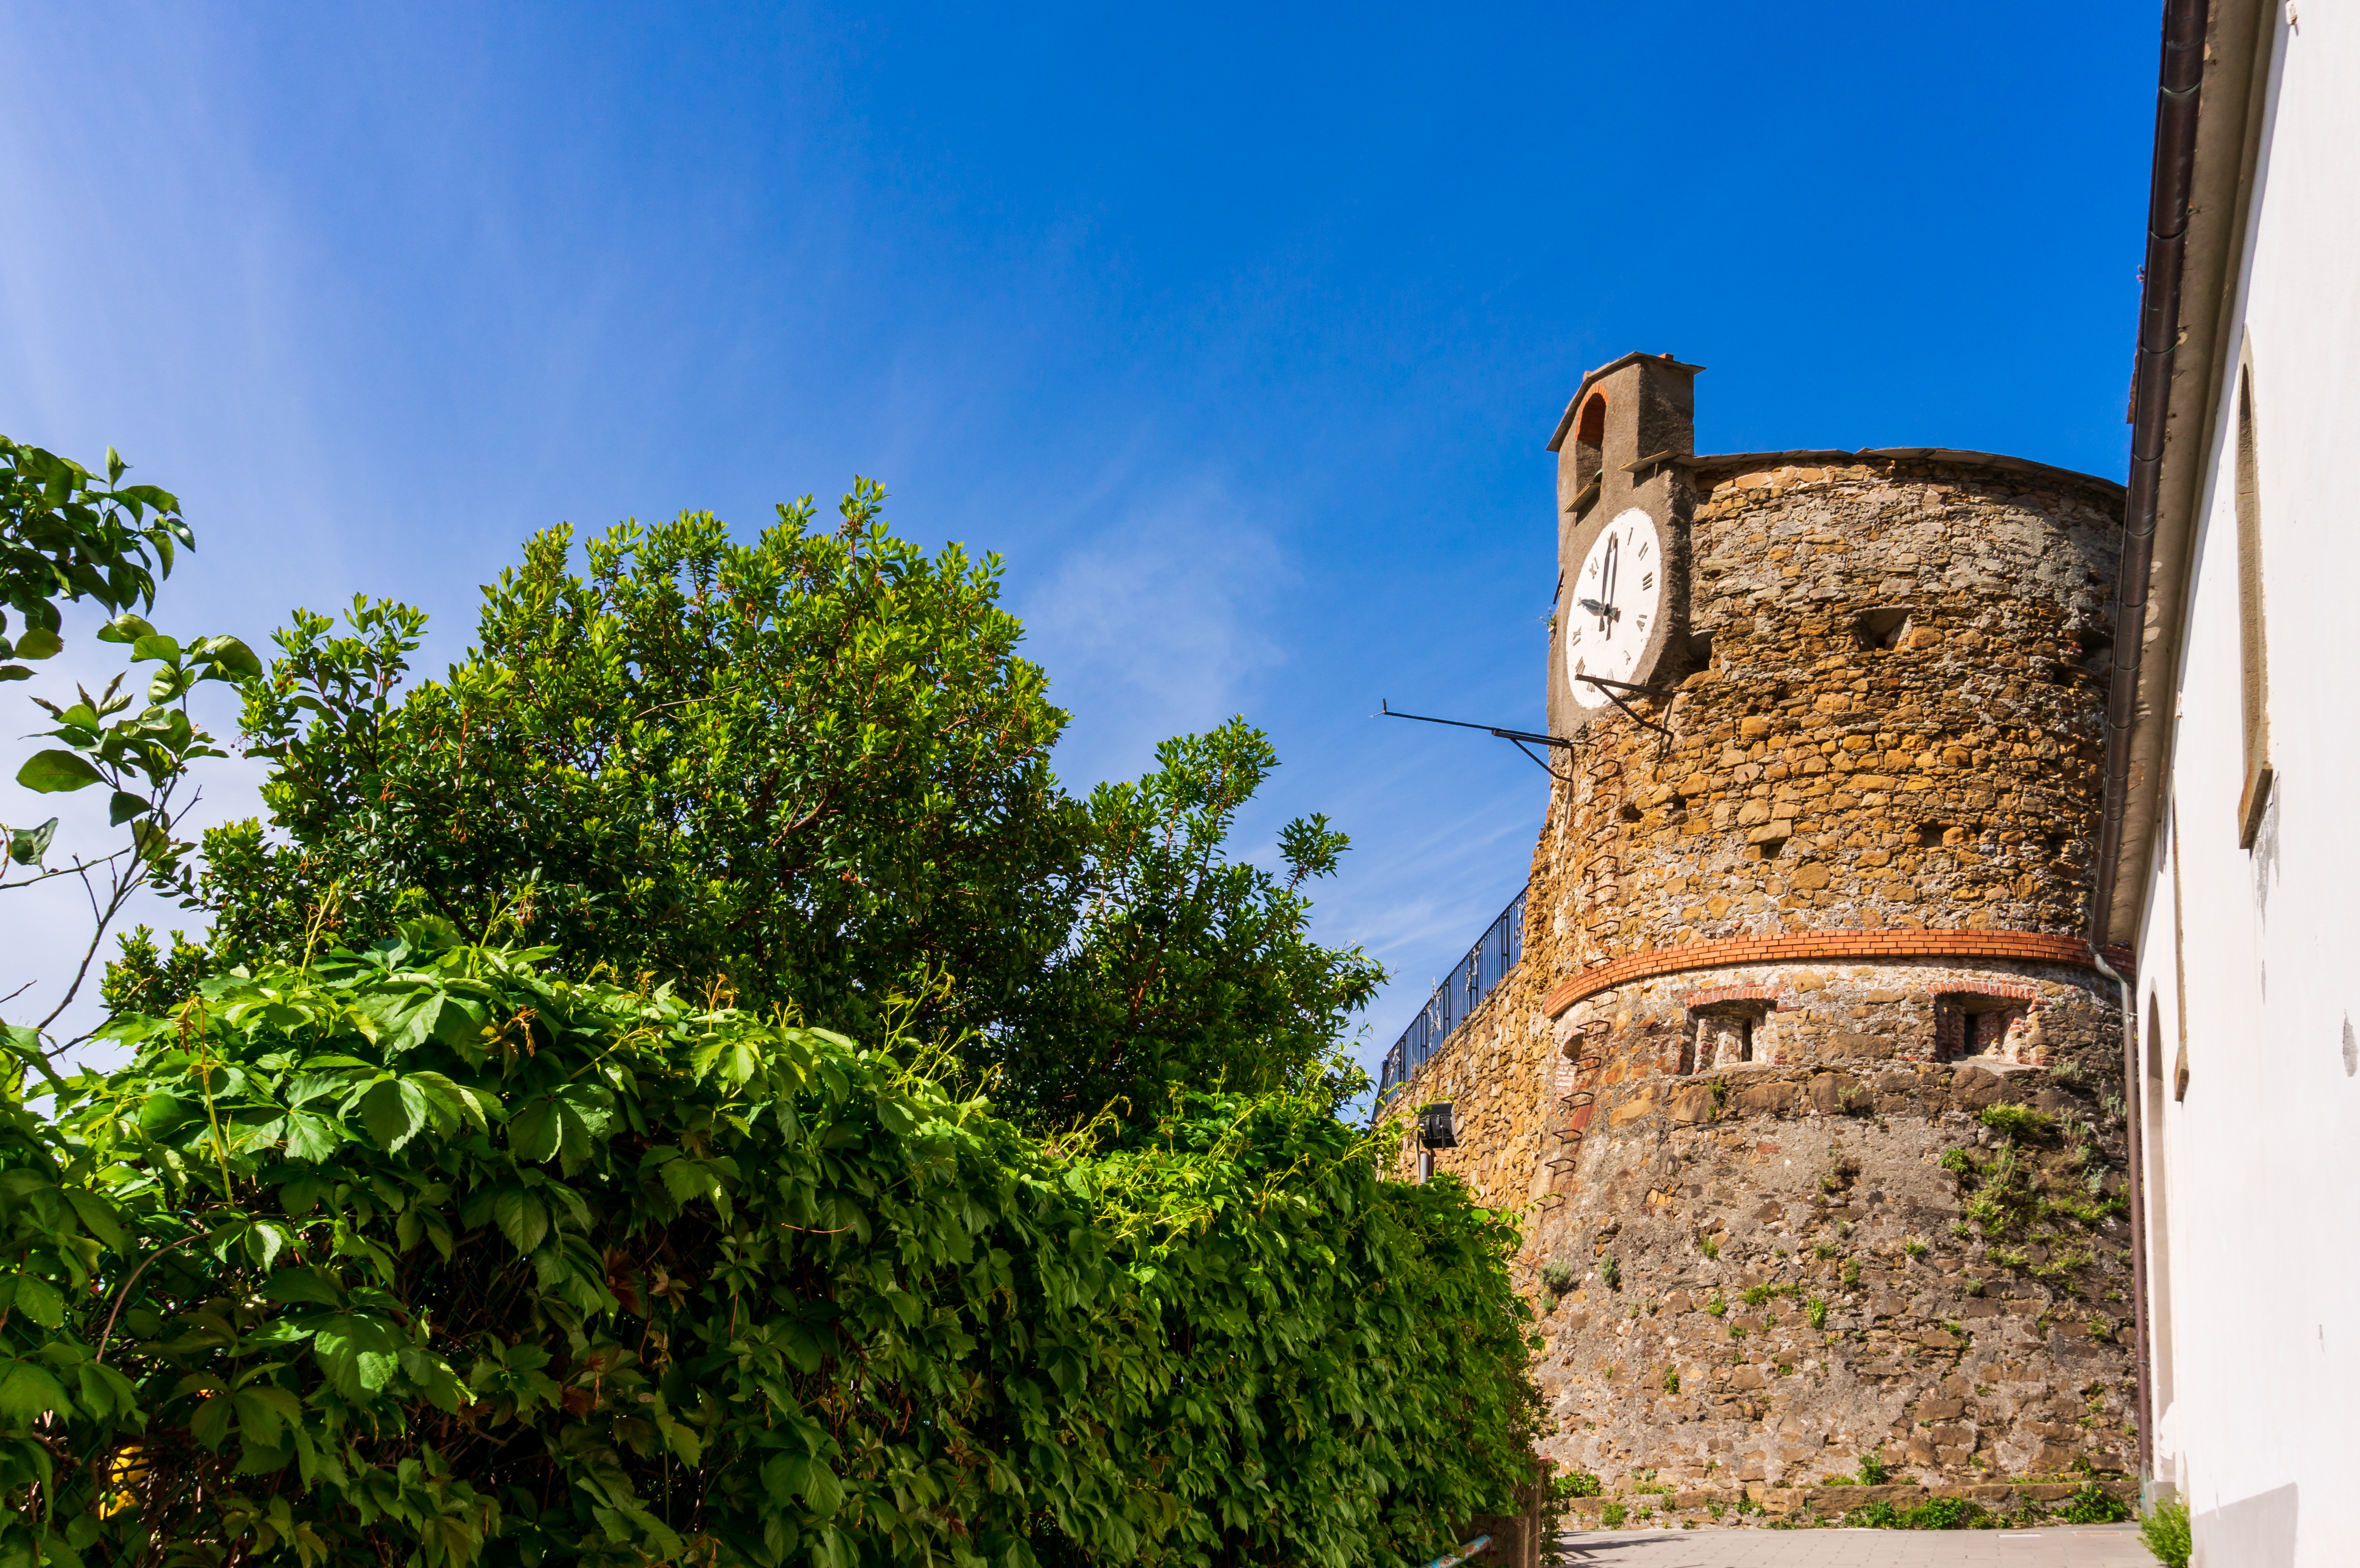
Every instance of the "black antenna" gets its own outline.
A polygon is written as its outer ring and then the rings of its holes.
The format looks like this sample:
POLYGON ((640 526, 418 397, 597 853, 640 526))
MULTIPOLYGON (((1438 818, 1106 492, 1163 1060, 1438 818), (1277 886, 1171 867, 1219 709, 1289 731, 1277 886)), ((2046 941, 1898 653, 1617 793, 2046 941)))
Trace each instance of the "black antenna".
POLYGON ((1553 735, 1454 720, 1409 713, 1391 709, 1387 701, 1381 699, 1381 713, 1379 716, 1395 717, 1481 730, 1496 737, 1507 739, 1558 781, 1570 782, 1569 779, 1559 773, 1542 757, 1530 750, 1527 743, 1572 750, 1575 743, 1553 735))

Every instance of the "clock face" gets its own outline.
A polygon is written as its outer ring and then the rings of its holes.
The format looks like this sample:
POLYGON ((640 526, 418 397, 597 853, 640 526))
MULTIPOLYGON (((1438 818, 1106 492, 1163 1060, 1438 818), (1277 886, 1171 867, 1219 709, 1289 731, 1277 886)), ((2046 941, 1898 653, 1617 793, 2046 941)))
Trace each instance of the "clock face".
POLYGON ((1650 514, 1634 506, 1617 517, 1597 536, 1581 564, 1562 610, 1567 619, 1563 644, 1570 694, 1582 708, 1598 709, 1610 703, 1609 691, 1583 678, 1636 683, 1639 664, 1661 615, 1666 577, 1659 535, 1650 514))

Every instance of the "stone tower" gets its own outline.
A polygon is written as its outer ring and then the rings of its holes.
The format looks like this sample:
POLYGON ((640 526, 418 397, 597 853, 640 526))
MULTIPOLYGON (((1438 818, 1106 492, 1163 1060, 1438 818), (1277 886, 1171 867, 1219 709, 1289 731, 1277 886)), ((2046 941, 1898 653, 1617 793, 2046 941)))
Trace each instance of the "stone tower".
MULTIPOLYGON (((1928 1486, 1975 1486, 2130 1471, 2135 1452, 2119 992, 2099 965, 2127 973, 2128 953, 2095 954, 2081 938, 2100 805, 2103 675, 2124 492, 2109 481, 1984 453, 1928 449, 1694 455, 1691 365, 1633 354, 1586 376, 1556 434, 1560 582, 1546 677, 1556 780, 1531 870, 1521 961, 1388 1103, 1388 1115, 1449 1101, 1459 1140, 1433 1162, 1526 1219, 1523 1272, 1546 1339, 1535 1369, 1550 1401, 1545 1450, 1566 1468, 1721 1499, 1857 1474, 1864 1454, 1928 1486)), ((1403 1174, 1415 1172, 1416 1125, 1404 1116, 1403 1174)))

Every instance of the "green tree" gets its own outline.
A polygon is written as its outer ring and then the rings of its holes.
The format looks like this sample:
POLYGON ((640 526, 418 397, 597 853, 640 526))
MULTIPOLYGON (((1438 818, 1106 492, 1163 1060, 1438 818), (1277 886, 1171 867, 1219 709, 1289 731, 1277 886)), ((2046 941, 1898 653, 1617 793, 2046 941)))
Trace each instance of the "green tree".
POLYGON ((1356 1091, 1360 1078, 1338 1050, 1353 1013, 1365 1007, 1383 977, 1381 966, 1355 949, 1328 948, 1309 939, 1307 881, 1331 874, 1349 841, 1320 814, 1289 822, 1277 838, 1285 877, 1228 856, 1236 819, 1278 764, 1264 734, 1238 718, 1212 733, 1170 739, 1157 747, 1158 768, 1137 782, 1100 785, 1088 800, 1090 853, 1084 904, 1071 942, 1034 992, 1020 1026, 978 1046, 1034 1116, 1053 1120, 1088 1116, 1111 1102, 1126 1102, 1129 1120, 1152 1121, 1175 1092, 1219 1088, 1244 1094, 1309 1092, 1332 1106, 1356 1091))
MULTIPOLYGON (((998 598, 1000 562, 948 546, 930 556, 891 532, 874 483, 845 496, 838 528, 815 531, 808 498, 748 544, 707 514, 593 538, 577 573, 567 529, 543 532, 486 593, 475 646, 440 680, 408 683, 425 617, 400 604, 355 601, 341 633, 328 617, 299 610, 246 712, 249 750, 270 758, 271 827, 254 822, 208 834, 202 896, 213 911, 215 964, 300 959, 338 940, 367 940, 416 912, 550 946, 578 972, 667 980, 858 1034, 880 1029, 897 996, 918 997, 921 1029, 959 1039, 962 1059, 1028 1116, 1084 1119, 1112 1101, 1133 1121, 1152 1122, 1176 1088, 1349 1093, 1338 1042, 1381 975, 1365 955, 1310 942, 1306 882, 1329 872, 1347 841, 1315 816, 1282 833, 1283 878, 1229 857, 1236 816, 1276 765, 1266 738, 1241 722, 1165 744, 1149 777, 1076 800, 1056 784, 1047 757, 1065 723, 998 598)), ((189 973, 141 935, 127 943, 110 996, 156 1010, 189 973)))
MULTIPOLYGON (((92 910, 91 938, 59 993, 36 997, 37 1023, 0 1025, 9 1048, 43 1067, 57 1047, 47 1033, 76 998, 111 925, 142 887, 186 895, 191 890, 189 843, 179 836, 180 823, 196 801, 188 774, 192 762, 224 755, 188 713, 190 695, 206 681, 237 681, 260 673, 259 662, 235 637, 216 636, 181 644, 133 610, 152 608, 158 578, 170 572, 177 548, 194 548, 177 497, 153 485, 120 484, 128 465, 110 447, 104 485, 80 463, 0 436, 0 660, 46 661, 63 650, 61 604, 87 600, 114 613, 96 634, 100 641, 127 645, 133 664, 154 664, 139 697, 124 691, 120 674, 96 694, 79 687, 71 704, 33 697, 55 723, 43 735, 61 743, 35 752, 16 771, 18 785, 42 794, 107 789, 110 824, 124 835, 112 851, 74 853, 54 861, 58 818, 27 827, 1 827, 0 890, 17 890, 57 878, 77 878, 92 910)), ((4 662, 0 682, 32 680, 29 663, 4 662)))
POLYGON ((1044 699, 1042 671, 1016 655, 1020 626, 996 604, 1000 563, 948 547, 931 556, 893 535, 879 515, 883 493, 865 480, 845 501, 838 528, 814 531, 808 499, 747 544, 704 513, 644 528, 628 523, 587 542, 587 572, 572 571, 570 529, 544 531, 486 593, 475 646, 441 679, 404 687, 425 616, 403 605, 356 602, 340 636, 328 617, 299 611, 246 713, 250 750, 275 764, 264 794, 284 844, 250 825, 208 840, 216 950, 225 962, 301 950, 343 932, 369 939, 421 907, 473 933, 509 928, 583 965, 727 987, 748 1007, 792 1003, 814 1021, 866 1029, 895 993, 948 975, 965 1015, 978 1022, 1057 945, 1079 855, 1080 812, 1056 790, 1046 759, 1065 716, 1044 699))

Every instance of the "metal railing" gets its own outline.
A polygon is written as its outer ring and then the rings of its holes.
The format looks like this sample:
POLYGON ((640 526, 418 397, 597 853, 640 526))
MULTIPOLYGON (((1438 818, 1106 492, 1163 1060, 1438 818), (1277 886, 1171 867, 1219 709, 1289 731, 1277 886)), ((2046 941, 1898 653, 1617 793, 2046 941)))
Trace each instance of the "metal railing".
POLYGON ((1444 979, 1382 1061, 1376 1104, 1381 1110, 1403 1084, 1483 1001, 1522 958, 1525 889, 1522 889, 1444 979))

